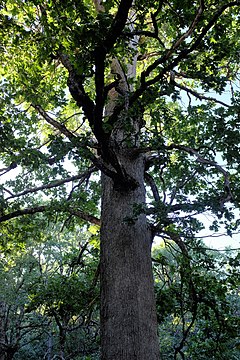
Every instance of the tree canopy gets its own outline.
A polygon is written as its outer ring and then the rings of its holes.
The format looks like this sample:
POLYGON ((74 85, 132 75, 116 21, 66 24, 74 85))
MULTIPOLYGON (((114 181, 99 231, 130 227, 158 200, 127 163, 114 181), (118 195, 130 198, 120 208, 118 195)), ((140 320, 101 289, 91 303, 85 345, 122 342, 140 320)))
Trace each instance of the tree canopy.
MULTIPOLYGON (((64 4, 57 1, 42 3, 35 1, 6 1, 1 10, 2 63, 1 78, 2 93, 1 120, 1 148, 2 174, 8 174, 11 179, 2 189, 2 221, 24 214, 46 211, 51 207, 70 212, 80 211, 79 216, 97 215, 98 181, 88 181, 89 191, 84 191, 81 185, 94 173, 100 169, 114 177, 124 176, 109 149, 108 140, 119 114, 123 114, 126 100, 131 105, 124 119, 127 140, 131 146, 133 130, 130 119, 139 112, 143 114, 139 151, 149 153, 149 165, 148 185, 153 185, 150 175, 157 185, 153 191, 156 208, 161 208, 160 218, 169 217, 182 209, 186 212, 210 210, 223 219, 231 217, 229 208, 224 205, 230 201, 232 207, 238 204, 238 152, 239 135, 237 127, 239 114, 239 97, 237 84, 239 52, 238 22, 239 18, 239 2, 199 2, 150 2, 147 8, 143 2, 122 2, 120 7, 113 1, 104 3, 104 11, 97 11, 93 3, 68 1, 64 4), (124 75, 128 76, 128 96, 119 97, 113 113, 105 117, 102 110, 111 97, 111 90, 117 88, 122 80, 118 72, 114 73, 111 57, 116 57, 124 75), (136 77, 126 73, 128 63, 136 59, 136 77), (16 178, 11 176, 13 169, 19 170, 16 178), (216 163, 216 153, 221 157, 220 164, 216 163), (108 162, 116 169, 111 172, 108 162), (45 193, 45 197, 39 197, 38 193, 45 193)), ((158 221, 157 210, 153 217, 158 221)))
MULTIPOLYGON (((48 298, 49 291, 45 283, 36 281, 44 275, 34 270, 23 271, 21 276, 26 277, 26 289, 21 285, 31 303, 21 298, 30 313, 44 307, 54 317, 53 305, 60 311, 54 297, 61 298, 61 305, 65 306, 64 292, 68 293, 68 286, 78 293, 82 290, 87 302, 72 298, 68 320, 54 316, 59 331, 67 326, 98 297, 91 286, 96 286, 97 260, 99 253, 99 230, 104 221, 101 210, 102 183, 100 173, 112 180, 114 189, 120 194, 135 191, 139 183, 124 162, 125 153, 132 160, 144 155, 144 177, 147 194, 146 201, 131 204, 131 213, 124 217, 124 224, 131 227, 144 215, 153 238, 163 239, 167 250, 152 255, 159 324, 169 326, 182 325, 182 330, 171 356, 167 352, 166 359, 181 357, 196 358, 197 351, 194 344, 185 348, 189 334, 211 339, 205 349, 210 349, 214 338, 226 340, 228 334, 236 335, 235 313, 231 313, 233 322, 225 326, 223 314, 230 314, 228 301, 233 301, 238 307, 236 269, 239 265, 239 257, 236 252, 232 255, 213 256, 198 236, 199 231, 206 228, 203 215, 212 218, 206 232, 213 234, 221 229, 229 236, 239 231, 239 205, 240 201, 239 176, 240 111, 239 72, 240 41, 239 36, 239 1, 218 1, 210 0, 188 1, 93 0, 68 1, 8 0, 0 4, 0 63, 1 98, 0 115, 0 250, 4 269, 10 257, 17 257, 16 268, 23 261, 19 253, 27 250, 29 238, 35 244, 44 244, 54 224, 59 227, 53 234, 64 234, 66 241, 75 235, 75 247, 79 248, 77 239, 85 236, 90 239, 80 245, 80 256, 88 250, 86 273, 83 265, 82 276, 69 269, 62 299, 59 292, 59 283, 63 281, 63 272, 48 280, 55 292, 48 298), (28 282, 38 283, 37 288, 28 288, 28 282), (211 337, 207 319, 213 325, 211 337), (209 290, 208 296, 204 294, 204 287, 209 290), (222 264, 223 274, 218 273, 222 264)), ((34 250, 28 257, 26 268, 38 266, 34 250)), ((11 270, 9 275, 13 282, 17 275, 11 270)), ((11 296, 5 294, 4 305, 11 296)), ((169 347, 169 336, 164 346, 169 347)), ((74 256, 69 248, 69 257, 74 256)), ((99 315, 93 312, 96 321, 99 315)))

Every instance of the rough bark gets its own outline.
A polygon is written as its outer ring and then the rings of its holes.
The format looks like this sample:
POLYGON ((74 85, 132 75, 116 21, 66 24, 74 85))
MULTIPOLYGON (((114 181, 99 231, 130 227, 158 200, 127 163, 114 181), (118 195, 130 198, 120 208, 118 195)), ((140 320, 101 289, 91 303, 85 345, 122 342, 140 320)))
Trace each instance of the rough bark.
POLYGON ((148 359, 159 360, 159 348, 157 332, 157 325, 151 259, 151 234, 148 228, 145 214, 141 214, 137 218, 133 218, 133 206, 145 204, 144 171, 144 158, 142 154, 133 160, 128 156, 118 156, 120 162, 124 167, 129 175, 133 177, 139 184, 135 190, 121 189, 121 191, 115 188, 112 180, 102 174, 102 215, 101 238, 101 338, 102 360, 144 360, 148 359))

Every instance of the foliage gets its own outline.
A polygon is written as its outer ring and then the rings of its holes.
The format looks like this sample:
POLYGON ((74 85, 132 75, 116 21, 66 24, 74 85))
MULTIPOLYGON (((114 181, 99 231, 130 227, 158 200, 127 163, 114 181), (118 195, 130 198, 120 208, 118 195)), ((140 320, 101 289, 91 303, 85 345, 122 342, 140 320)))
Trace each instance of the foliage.
POLYGON ((151 0, 147 3, 139 0, 75 1, 8 0, 0 3, 0 60, 1 64, 0 77, 2 92, 0 111, 0 184, 1 316, 8 328, 1 329, 1 351, 6 353, 9 347, 15 352, 15 358, 43 358, 50 347, 53 356, 63 351, 73 358, 98 356, 98 310, 97 269, 99 242, 101 184, 100 171, 111 178, 116 188, 121 192, 133 190, 138 185, 127 172, 119 155, 121 151, 133 158, 144 154, 147 201, 143 204, 132 204, 132 215, 126 219, 130 226, 143 214, 147 217, 153 236, 160 236, 168 245, 153 254, 156 288, 158 316, 163 358, 170 359, 185 358, 190 359, 221 358, 222 354, 232 360, 239 356, 238 332, 239 292, 238 276, 239 258, 237 253, 219 255, 207 249, 197 239, 197 233, 206 227, 201 215, 210 214, 213 218, 208 230, 217 233, 221 228, 229 236, 239 231, 239 128, 239 1, 159 1, 151 0), (81 346, 71 353, 73 343, 81 346), (120 142, 117 136, 120 128, 123 135, 120 142))
POLYGON ((239 256, 234 252, 228 252, 220 254, 213 250, 206 248, 203 243, 190 253, 191 259, 188 270, 186 266, 186 260, 178 252, 173 243, 167 241, 165 246, 155 248, 153 253, 155 274, 157 303, 161 344, 162 359, 176 359, 180 358, 193 359, 220 359, 224 358, 235 359, 239 358, 239 293, 237 289, 239 285, 239 279, 236 278, 236 274, 239 270, 239 256))
MULTIPOLYGON (((59 353, 60 340, 59 326, 66 326, 65 357, 73 359, 98 359, 99 316, 98 312, 99 304, 97 274, 98 255, 95 249, 86 245, 91 238, 88 233, 85 239, 83 233, 76 241, 73 235, 65 231, 58 237, 58 227, 52 224, 52 232, 46 234, 47 240, 38 244, 29 237, 26 250, 6 256, 1 274, 1 300, 8 309, 8 327, 9 345, 16 345, 14 359, 21 360, 27 357, 33 359, 51 358, 59 353), (76 260, 84 247, 79 264, 76 260), (77 250, 77 244, 81 238, 81 248, 77 250)), ((186 359, 237 359, 239 355, 239 285, 239 255, 232 251, 220 254, 201 243, 190 253, 191 259, 190 265, 191 269, 187 269, 186 260, 179 252, 173 241, 167 241, 153 248, 153 258, 156 298, 162 359, 178 359, 183 353, 186 359)))
POLYGON ((14 350, 14 359, 22 359, 26 358, 35 359, 52 358, 60 353, 61 333, 64 329, 65 335, 63 347, 67 356, 75 359, 80 354, 94 354, 98 349, 98 304, 99 293, 96 285, 98 281, 98 260, 97 251, 88 244, 91 239, 90 233, 80 233, 76 240, 74 234, 65 229, 59 232, 59 227, 52 223, 51 230, 49 225, 46 231, 41 230, 44 241, 37 241, 30 236, 25 241, 25 246, 19 251, 7 253, 2 259, 1 284, 1 294, 0 301, 2 305, 1 312, 2 319, 6 327, 6 336, 5 340, 6 348, 14 350), (73 349, 72 345, 75 341, 79 345, 73 349))

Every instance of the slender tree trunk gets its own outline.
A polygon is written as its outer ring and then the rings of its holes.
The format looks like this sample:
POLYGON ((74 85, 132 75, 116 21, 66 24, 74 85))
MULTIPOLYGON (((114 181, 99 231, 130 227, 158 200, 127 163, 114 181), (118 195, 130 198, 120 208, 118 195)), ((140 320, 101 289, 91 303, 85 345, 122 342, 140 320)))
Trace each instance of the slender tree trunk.
POLYGON ((5 356, 6 352, 5 351, 6 347, 5 343, 6 339, 5 322, 5 305, 4 301, 0 301, 0 360, 5 360, 5 356))
POLYGON ((59 337, 60 349, 59 356, 61 360, 64 360, 65 358, 65 349, 66 335, 66 331, 63 327, 59 327, 60 334, 59 337))
POLYGON ((151 258, 151 235, 148 228, 145 214, 141 214, 134 220, 133 215, 133 206, 145 204, 144 171, 144 157, 141 155, 134 159, 122 155, 120 162, 131 176, 138 181, 139 186, 133 191, 115 189, 112 180, 102 174, 102 184, 103 188, 102 201, 101 254, 101 338, 102 360, 159 360, 159 346, 157 332, 157 324, 153 282, 151 258))
POLYGON ((53 335, 51 329, 48 335, 47 348, 47 355, 46 359, 49 360, 53 359, 52 358, 53 341, 53 335))

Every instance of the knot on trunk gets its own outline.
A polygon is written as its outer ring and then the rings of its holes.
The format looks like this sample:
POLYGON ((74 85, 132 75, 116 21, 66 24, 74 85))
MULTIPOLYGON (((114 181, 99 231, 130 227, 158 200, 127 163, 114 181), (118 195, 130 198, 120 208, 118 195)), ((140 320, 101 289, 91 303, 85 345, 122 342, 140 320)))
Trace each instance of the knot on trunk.
POLYGON ((122 176, 116 175, 115 179, 113 179, 114 183, 114 189, 119 192, 124 193, 136 190, 136 189, 139 185, 138 181, 137 181, 132 177, 125 173, 124 176, 122 176))

